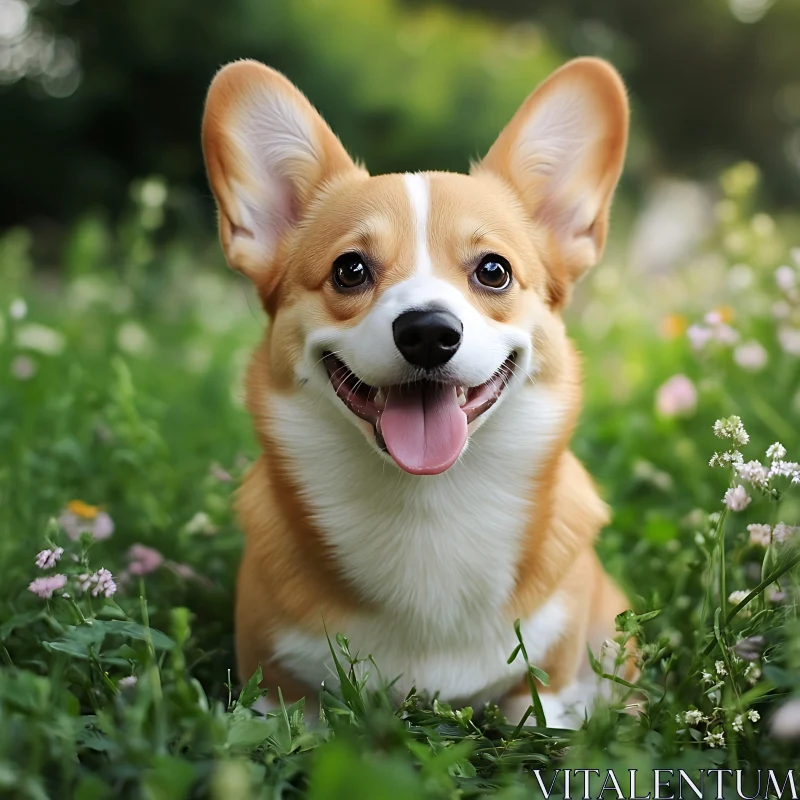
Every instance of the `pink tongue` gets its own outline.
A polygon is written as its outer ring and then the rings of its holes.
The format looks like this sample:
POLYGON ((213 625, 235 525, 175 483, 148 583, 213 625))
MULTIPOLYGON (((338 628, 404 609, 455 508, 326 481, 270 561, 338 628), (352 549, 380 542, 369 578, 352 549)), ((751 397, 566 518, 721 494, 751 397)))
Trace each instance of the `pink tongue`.
POLYGON ((380 432, 392 457, 401 468, 410 473, 424 475, 442 473, 453 464, 461 453, 467 438, 467 417, 458 404, 455 387, 423 382, 406 386, 390 388, 385 406, 379 421, 380 432))

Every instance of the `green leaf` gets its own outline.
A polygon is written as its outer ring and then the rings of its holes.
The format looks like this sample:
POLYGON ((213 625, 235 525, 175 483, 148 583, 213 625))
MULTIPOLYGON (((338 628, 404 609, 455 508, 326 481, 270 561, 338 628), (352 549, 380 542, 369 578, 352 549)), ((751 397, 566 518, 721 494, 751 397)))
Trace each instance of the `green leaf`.
POLYGON ((121 636, 128 638, 144 641, 152 640, 153 647, 158 650, 171 650, 175 645, 175 641, 165 634, 155 629, 146 627, 138 623, 132 621, 128 621, 110 620, 101 623, 109 634, 121 636))
POLYGON ((247 681, 241 691, 236 705, 247 708, 251 708, 254 703, 267 692, 259 687, 263 677, 262 669, 260 664, 255 672, 247 681))

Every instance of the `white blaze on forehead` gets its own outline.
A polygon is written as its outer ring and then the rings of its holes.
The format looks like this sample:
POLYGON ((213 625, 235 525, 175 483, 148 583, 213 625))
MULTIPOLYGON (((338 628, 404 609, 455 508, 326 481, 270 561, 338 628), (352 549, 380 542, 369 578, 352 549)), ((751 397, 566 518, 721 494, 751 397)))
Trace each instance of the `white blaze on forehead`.
POLYGON ((429 190, 427 178, 424 174, 405 173, 404 178, 411 205, 415 234, 415 272, 419 275, 430 275, 434 272, 427 245, 427 227, 429 204, 429 190))

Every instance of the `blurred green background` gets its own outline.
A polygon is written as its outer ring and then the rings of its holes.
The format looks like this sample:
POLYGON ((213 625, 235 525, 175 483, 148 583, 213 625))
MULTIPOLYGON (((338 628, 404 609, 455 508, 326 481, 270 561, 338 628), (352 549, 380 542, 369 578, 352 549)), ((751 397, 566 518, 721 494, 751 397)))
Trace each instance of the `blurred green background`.
POLYGON ((198 137, 205 91, 215 71, 229 59, 258 58, 285 72, 315 103, 347 146, 375 172, 434 168, 464 170, 470 159, 481 155, 527 93, 550 71, 571 56, 589 54, 607 57, 622 71, 632 95, 634 136, 624 183, 625 192, 636 200, 664 174, 688 174, 702 181, 742 158, 759 163, 765 175, 764 187, 771 204, 791 204, 800 198, 800 3, 792 0, 459 0, 434 4, 419 0, 128 0, 0 0, 0 228, 23 222, 41 234, 36 247, 52 247, 66 224, 90 211, 114 219, 124 208, 132 180, 155 173, 182 191, 172 194, 170 223, 205 230, 212 217, 212 203, 205 182, 198 137))

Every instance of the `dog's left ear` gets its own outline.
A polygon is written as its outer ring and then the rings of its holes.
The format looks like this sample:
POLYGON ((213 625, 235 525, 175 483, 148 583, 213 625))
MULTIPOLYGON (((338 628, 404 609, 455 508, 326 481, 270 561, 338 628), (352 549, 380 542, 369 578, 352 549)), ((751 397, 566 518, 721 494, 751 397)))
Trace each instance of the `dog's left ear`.
POLYGON ((545 227, 553 238, 559 263, 550 265, 562 293, 599 260, 605 243, 611 199, 622 169, 627 140, 629 111, 625 88, 619 74, 607 62, 593 58, 578 58, 566 64, 547 79, 528 97, 475 170, 488 170, 500 176, 515 189, 529 215, 545 227))

